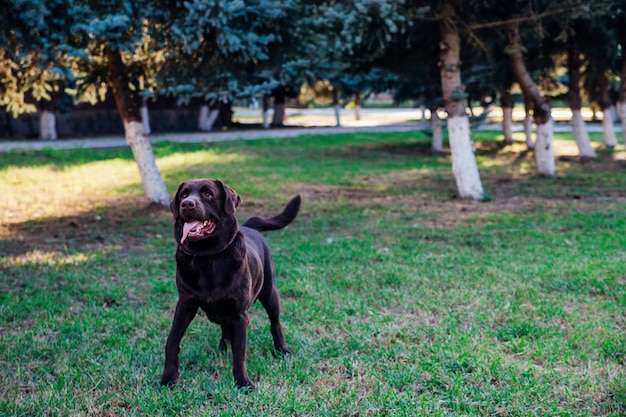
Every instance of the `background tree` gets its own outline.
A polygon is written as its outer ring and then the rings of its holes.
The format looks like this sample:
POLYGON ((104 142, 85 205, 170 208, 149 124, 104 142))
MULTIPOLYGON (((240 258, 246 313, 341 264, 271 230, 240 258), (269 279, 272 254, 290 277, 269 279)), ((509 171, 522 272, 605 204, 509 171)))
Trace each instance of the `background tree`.
POLYGON ((444 1, 441 7, 441 47, 440 58, 441 84, 445 106, 448 116, 447 122, 452 159, 452 167, 459 193, 462 198, 482 199, 484 194, 474 153, 473 142, 471 141, 469 121, 465 109, 465 94, 463 85, 461 81, 460 38, 458 26, 458 18, 456 14, 455 5, 450 1, 444 1))
POLYGON ((566 43, 567 53, 568 81, 568 99, 570 108, 572 112, 572 118, 571 122, 574 138, 578 147, 580 157, 584 159, 594 159, 598 156, 592 146, 585 122, 581 112, 582 107, 581 84, 583 60, 580 44, 582 42, 582 38, 588 35, 585 23, 579 20, 571 23, 567 29, 568 34, 566 43))
POLYGON ((597 106, 603 111, 603 131, 605 145, 611 148, 617 146, 617 138, 615 133, 613 112, 615 108, 613 86, 616 85, 618 68, 618 34, 609 16, 603 15, 592 20, 587 36, 588 42, 584 44, 584 53, 587 58, 588 66, 583 78, 583 87, 592 104, 597 106))
POLYGON ((507 50, 515 78, 527 98, 532 104, 533 114, 533 118, 537 128, 537 136, 535 148, 535 154, 536 166, 538 174, 544 176, 555 176, 555 166, 553 144, 553 123, 551 113, 551 106, 548 100, 542 95, 530 76, 526 67, 522 53, 523 49, 520 36, 518 23, 511 23, 508 29, 508 38, 509 42, 507 50))
POLYGON ((55 117, 54 112, 56 104, 61 97, 64 85, 63 80, 70 84, 74 81, 74 76, 68 65, 68 61, 80 56, 84 53, 76 44, 80 41, 73 34, 63 16, 72 7, 70 2, 65 0, 19 2, 2 0, 0 4, 4 17, 0 21, 0 104, 15 116, 25 112, 40 111, 40 138, 45 139, 56 139, 55 117))

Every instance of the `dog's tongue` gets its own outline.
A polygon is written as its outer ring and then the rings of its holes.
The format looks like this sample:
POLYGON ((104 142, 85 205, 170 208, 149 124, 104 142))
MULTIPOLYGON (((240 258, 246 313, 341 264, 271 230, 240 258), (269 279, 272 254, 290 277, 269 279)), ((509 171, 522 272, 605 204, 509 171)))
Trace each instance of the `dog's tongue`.
POLYGON ((191 231, 197 228, 202 226, 202 222, 195 220, 196 221, 188 222, 184 223, 183 228, 183 232, 182 237, 180 243, 183 244, 187 237, 190 232, 191 231))

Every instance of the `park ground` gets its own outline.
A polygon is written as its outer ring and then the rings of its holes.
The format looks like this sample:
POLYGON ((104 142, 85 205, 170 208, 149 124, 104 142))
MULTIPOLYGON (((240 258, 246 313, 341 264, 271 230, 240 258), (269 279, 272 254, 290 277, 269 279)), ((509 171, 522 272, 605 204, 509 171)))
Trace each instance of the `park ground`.
POLYGON ((497 130, 474 131, 479 168, 488 198, 481 202, 459 200, 447 154, 431 155, 429 134, 421 130, 343 131, 276 138, 187 143, 164 137, 154 144, 155 155, 169 191, 187 178, 220 177, 243 196, 238 217, 276 214, 295 193, 303 195, 302 213, 287 229, 266 234, 274 255, 283 310, 282 319, 292 354, 282 359, 273 353, 266 318, 258 305, 252 309, 248 351, 248 371, 259 390, 246 395, 236 390, 231 375, 231 356, 218 353, 219 329, 200 316, 192 325, 181 346, 181 382, 171 389, 158 387, 164 345, 176 300, 171 213, 146 204, 131 152, 127 148, 45 150, 17 149, 0 154, 0 416, 64 415, 377 416, 623 416, 626 412, 625 339, 626 281, 626 151, 622 143, 612 151, 603 147, 601 133, 591 133, 599 160, 580 162, 570 132, 556 132, 557 175, 554 179, 535 176, 533 154, 526 150, 519 132, 513 145, 502 146, 497 130))

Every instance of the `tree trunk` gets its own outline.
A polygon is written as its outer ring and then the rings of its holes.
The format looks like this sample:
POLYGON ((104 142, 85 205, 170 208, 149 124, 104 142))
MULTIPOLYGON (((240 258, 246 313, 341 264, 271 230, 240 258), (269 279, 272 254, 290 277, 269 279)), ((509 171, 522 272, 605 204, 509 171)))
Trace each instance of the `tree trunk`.
POLYGON ((219 106, 211 109, 205 121, 204 127, 204 131, 208 131, 212 130, 214 125, 220 114, 220 110, 219 106))
POLYGON ((268 128, 270 127, 269 117, 270 103, 270 95, 268 94, 264 94, 262 100, 262 123, 263 127, 267 129, 268 128))
POLYGON ((50 100, 42 100, 38 101, 37 106, 39 113, 39 138, 42 140, 56 140, 57 138, 56 120, 55 109, 59 99, 60 95, 57 91, 53 91, 50 100))
POLYGON ((611 107, 603 109, 603 118, 602 123, 603 129, 603 133, 605 145, 609 148, 614 148, 617 144, 617 139, 612 118, 611 111, 611 107))
POLYGON ((284 124, 286 103, 284 102, 278 102, 278 104, 275 100, 274 105, 274 112, 272 120, 272 125, 279 126, 283 126, 284 124))
POLYGON ((599 72, 598 88, 600 92, 598 100, 603 113, 603 120, 602 120, 604 140, 605 144, 608 148, 613 148, 618 145, 613 122, 614 124, 612 100, 610 96, 609 83, 605 68, 601 68, 599 72))
POLYGON ((591 144, 590 138, 587 131, 586 126, 581 114, 582 100, 580 94, 580 80, 581 76, 580 72, 581 62, 579 49, 574 38, 572 36, 568 42, 568 64, 569 86, 568 98, 571 111, 572 111, 572 118, 571 122, 573 135, 579 150, 579 156, 583 159, 595 159, 597 156, 591 144))
POLYGON ((170 198, 155 161, 151 146, 143 128, 140 109, 141 98, 131 90, 127 73, 119 50, 106 47, 105 52, 108 60, 109 80, 112 87, 117 108, 124 125, 126 140, 132 151, 137 164, 146 196, 150 202, 169 207, 170 198))
POLYGON ((361 119, 361 100, 359 92, 354 95, 355 109, 354 107, 355 115, 355 120, 360 121, 361 119))
POLYGON ((141 113, 141 119, 143 124, 144 132, 148 136, 151 132, 150 122, 149 117, 149 113, 147 104, 147 100, 143 99, 145 100, 142 100, 141 113))
POLYGON ((513 144, 513 121, 512 117, 513 109, 513 104, 510 92, 510 89, 507 88, 502 94, 501 99, 501 103, 503 114, 503 126, 504 144, 513 144))
POLYGON ((450 3, 445 3, 442 7, 443 15, 441 26, 440 63, 439 61, 443 97, 448 116, 447 120, 450 146, 452 157, 452 167, 460 197, 478 200, 482 199, 484 194, 475 156, 473 143, 471 139, 469 121, 464 107, 465 95, 464 88, 461 82, 460 61, 460 40, 458 30, 455 22, 454 9, 450 3))
POLYGON ((202 131, 206 131, 206 121, 208 117, 209 113, 209 105, 207 104, 203 104, 200 108, 198 116, 198 125, 197 123, 198 130, 202 131))
POLYGON ((40 110, 40 120, 39 124, 40 128, 40 133, 39 137, 43 140, 57 140, 56 118, 55 113, 50 110, 40 110))
POLYGON ((286 93, 285 88, 281 87, 274 90, 274 112, 272 121, 272 125, 279 126, 283 126, 285 117, 286 97, 286 93))
POLYGON ((210 106, 207 104, 201 106, 198 118, 198 127, 200 131, 206 132, 211 131, 215 123, 218 118, 220 112, 220 108, 219 103, 214 103, 214 105, 210 106))
POLYGON ((531 100, 533 105, 533 118, 537 128, 537 142, 535 146, 535 158, 537 166, 537 173, 542 176, 550 177, 555 175, 555 169, 553 143, 553 121, 551 117, 551 107, 549 103, 540 93, 537 87, 530 76, 523 60, 518 24, 514 23, 509 27, 508 36, 509 43, 507 49, 515 79, 519 84, 525 96, 531 100))
POLYGON ((533 132, 532 101, 528 99, 524 95, 525 116, 523 122, 524 130, 526 141, 527 149, 532 150, 536 147, 533 138, 533 132))
POLYGON ((218 128, 225 129, 232 127, 232 118, 233 114, 232 107, 232 103, 229 97, 225 95, 221 99, 216 102, 216 108, 217 112, 215 115, 209 114, 209 120, 206 122, 210 123, 210 127, 213 128, 214 126, 218 128), (217 126, 215 126, 216 120, 217 122, 217 126), (216 119, 212 119, 213 116, 216 119))
POLYGON ((437 109, 433 108, 431 111, 431 120, 432 138, 431 151, 436 154, 443 153, 443 124, 437 113, 437 109))
POLYGON ((622 47, 622 62, 621 71, 620 92, 617 105, 618 116, 620 120, 622 127, 623 137, 626 144, 626 57, 624 53, 624 45, 626 45, 626 29, 622 26, 619 31, 620 33, 620 40, 622 47))
POLYGON ((333 105, 334 113, 336 121, 336 127, 341 127, 340 112, 340 108, 338 96, 338 90, 335 88, 333 88, 332 91, 333 105))
MULTIPOLYGON (((423 95, 421 95, 418 100, 418 104, 420 115, 420 117, 418 125, 422 127, 424 127, 428 125, 428 123, 425 112, 426 110, 425 99, 423 95)), ((431 119, 431 123, 432 125, 432 121, 431 119)))

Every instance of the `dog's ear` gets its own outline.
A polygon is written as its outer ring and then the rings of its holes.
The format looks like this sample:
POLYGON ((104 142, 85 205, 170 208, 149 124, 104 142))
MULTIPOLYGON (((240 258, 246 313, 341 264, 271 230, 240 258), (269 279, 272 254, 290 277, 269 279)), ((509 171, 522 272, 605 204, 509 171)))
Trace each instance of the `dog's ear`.
POLYGON ((224 209, 225 213, 230 214, 234 214, 237 208, 241 202, 241 198, 233 189, 226 185, 220 180, 215 180, 215 181, 221 189, 224 197, 224 209))
POLYGON ((182 188, 185 184, 185 182, 182 182, 179 186, 176 193, 172 199, 170 203, 170 208, 172 212, 175 219, 179 218, 179 212, 180 200, 179 195, 182 188))

